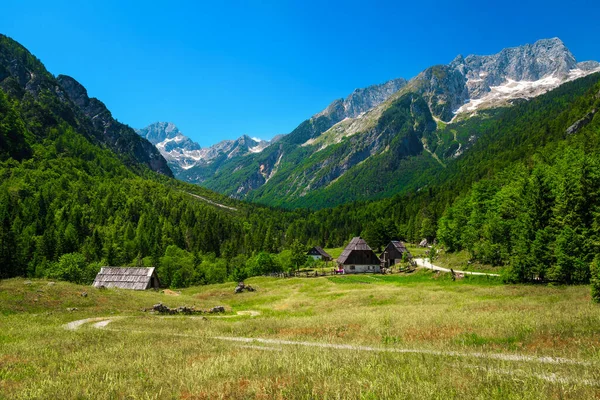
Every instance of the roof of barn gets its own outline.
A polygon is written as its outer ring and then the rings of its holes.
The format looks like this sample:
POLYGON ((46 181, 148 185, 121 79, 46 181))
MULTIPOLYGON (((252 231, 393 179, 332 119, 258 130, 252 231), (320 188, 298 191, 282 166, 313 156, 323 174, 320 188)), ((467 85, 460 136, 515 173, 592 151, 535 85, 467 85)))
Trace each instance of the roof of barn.
POLYGON ((113 287, 137 290, 144 290, 150 287, 151 279, 154 274, 155 268, 144 268, 137 267, 133 268, 115 267, 102 267, 95 279, 93 285, 95 287, 99 287, 103 286, 108 288, 113 287))
POLYGON ((331 258, 331 256, 320 247, 318 246, 316 246, 311 249, 311 250, 313 249, 317 252, 322 256, 327 258, 331 258))
POLYGON ((370 257, 374 260, 378 258, 373 251, 368 245, 365 240, 360 237, 354 237, 346 247, 336 261, 340 264, 345 264, 348 259, 353 252, 359 252, 372 253, 374 257, 370 257))

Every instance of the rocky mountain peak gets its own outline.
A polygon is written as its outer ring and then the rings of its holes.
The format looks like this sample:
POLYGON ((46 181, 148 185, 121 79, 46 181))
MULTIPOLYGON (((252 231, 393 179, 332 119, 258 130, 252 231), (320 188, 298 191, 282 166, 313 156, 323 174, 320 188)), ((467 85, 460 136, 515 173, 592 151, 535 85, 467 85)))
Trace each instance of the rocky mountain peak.
POLYGON ((348 96, 344 99, 339 99, 334 101, 324 110, 312 117, 315 118, 322 116, 332 117, 335 120, 340 121, 346 118, 354 118, 378 105, 382 103, 408 83, 402 78, 391 80, 381 84, 374 85, 364 88, 356 89, 348 96))
POLYGON ((171 122, 155 122, 144 128, 135 131, 141 136, 144 137, 148 140, 155 145, 167 139, 174 139, 181 134, 177 126, 171 122))
POLYGON ((149 140, 158 150, 168 162, 175 174, 179 175, 196 167, 205 167, 210 166, 221 159, 231 159, 253 153, 259 153, 274 141, 257 140, 247 135, 243 135, 235 140, 224 140, 209 147, 202 148, 199 144, 183 134, 176 125, 170 122, 155 122, 144 128, 135 130, 137 134, 149 140))
POLYGON ((470 55, 463 60, 466 68, 467 77, 471 79, 482 79, 489 85, 498 85, 509 79, 516 81, 536 81, 548 75, 566 76, 577 64, 574 57, 561 40, 557 38, 540 40, 534 43, 516 47, 503 49, 497 54, 484 56, 470 55))
MULTIPOLYGON (((459 114, 465 112, 472 112, 478 109, 495 107, 510 104, 515 98, 531 98, 550 90, 565 82, 599 70, 600 64, 592 61, 588 62, 578 63, 573 55, 560 38, 540 39, 532 44, 503 49, 498 53, 491 55, 470 55, 466 57, 458 56, 448 66, 463 75, 466 79, 466 91, 453 97, 453 114, 459 114)), ((452 116, 446 115, 440 117, 445 120, 452 116)))
POLYGON ((66 92, 71 100, 79 107, 84 107, 88 105, 90 99, 87 90, 83 85, 73 78, 69 76, 65 75, 58 75, 57 79, 59 83, 66 92))

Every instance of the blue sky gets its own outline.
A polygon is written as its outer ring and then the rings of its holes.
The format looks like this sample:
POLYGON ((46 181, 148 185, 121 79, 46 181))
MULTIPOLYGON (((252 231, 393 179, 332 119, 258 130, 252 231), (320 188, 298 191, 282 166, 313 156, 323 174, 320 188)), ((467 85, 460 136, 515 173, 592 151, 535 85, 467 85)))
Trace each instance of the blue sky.
POLYGON ((600 59, 599 23, 600 5, 598 1, 557 2, 549 1, 457 1, 447 2, 425 1, 278 1, 42 1, 4 1, 0 15, 0 31, 21 43, 42 60, 51 73, 72 75, 87 88, 90 95, 103 101, 120 121, 139 128, 156 121, 173 121, 186 134, 204 146, 245 134, 266 138, 289 132, 305 119, 324 108, 334 99, 346 96, 354 89, 400 77, 411 78, 428 66, 449 62, 458 54, 492 54, 504 48, 532 42, 541 38, 559 36, 579 60, 600 59))

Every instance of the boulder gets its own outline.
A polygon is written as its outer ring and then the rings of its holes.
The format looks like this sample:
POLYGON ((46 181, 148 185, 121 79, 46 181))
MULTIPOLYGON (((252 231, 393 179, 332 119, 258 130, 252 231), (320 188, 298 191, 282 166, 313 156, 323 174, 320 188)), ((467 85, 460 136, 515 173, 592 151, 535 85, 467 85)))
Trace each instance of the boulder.
POLYGON ((582 118, 577 121, 569 127, 566 131, 566 136, 571 135, 576 133, 582 129, 584 127, 591 122, 594 116, 597 112, 597 109, 593 109, 592 111, 588 113, 582 118))

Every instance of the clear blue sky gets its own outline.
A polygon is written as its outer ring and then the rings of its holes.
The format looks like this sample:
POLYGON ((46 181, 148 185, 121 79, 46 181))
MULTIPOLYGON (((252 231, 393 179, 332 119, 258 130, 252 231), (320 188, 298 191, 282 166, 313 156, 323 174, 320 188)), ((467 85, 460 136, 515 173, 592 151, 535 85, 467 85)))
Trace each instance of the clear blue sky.
POLYGON ((600 59, 599 21, 600 5, 598 1, 505 1, 499 2, 454 0, 447 2, 425 1, 275 1, 64 1, 3 1, 0 17, 0 31, 21 43, 42 60, 51 73, 72 75, 87 88, 90 95, 104 101, 118 120, 134 127, 142 127, 154 121, 173 121, 186 134, 204 146, 245 134, 266 138, 289 132, 302 121, 327 106, 332 100, 345 96, 355 89, 399 77, 411 78, 430 65, 450 62, 457 54, 492 54, 503 48, 532 42, 541 38, 559 36, 579 60, 600 59))

